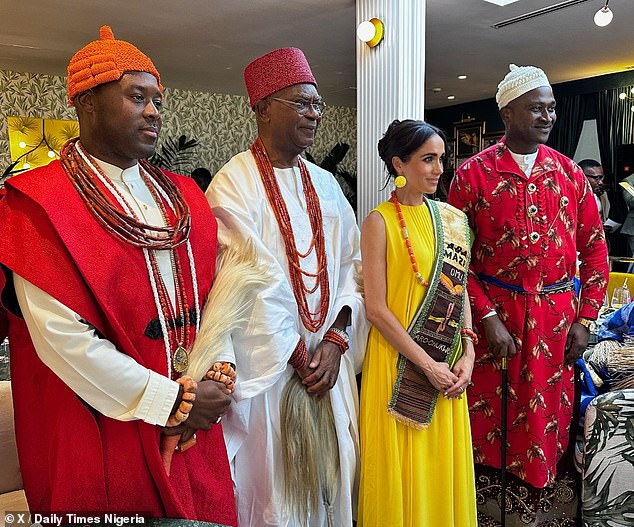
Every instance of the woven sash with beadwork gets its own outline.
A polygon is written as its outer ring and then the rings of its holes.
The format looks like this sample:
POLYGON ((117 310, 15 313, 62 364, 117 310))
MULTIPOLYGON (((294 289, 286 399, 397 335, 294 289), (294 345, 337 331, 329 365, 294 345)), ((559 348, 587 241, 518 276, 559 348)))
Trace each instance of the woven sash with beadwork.
MULTIPOLYGON (((429 281, 428 290, 408 329, 410 336, 432 358, 438 362, 446 362, 452 367, 461 353, 460 336, 464 307, 464 298, 470 254, 471 238, 466 218, 461 212, 442 204, 427 199, 435 234, 436 258, 429 281)), ((396 419, 417 429, 425 428, 430 424, 435 406, 440 394, 429 381, 421 369, 399 353, 397 364, 398 372, 391 399, 388 405, 388 412, 396 419)))

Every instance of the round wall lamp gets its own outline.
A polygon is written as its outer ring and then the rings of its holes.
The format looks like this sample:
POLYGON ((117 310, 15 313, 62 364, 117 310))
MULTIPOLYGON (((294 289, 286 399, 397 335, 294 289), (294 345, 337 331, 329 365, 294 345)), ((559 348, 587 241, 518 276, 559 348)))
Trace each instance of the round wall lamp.
POLYGON ((357 29, 357 34, 358 38, 372 48, 378 45, 382 41, 384 34, 384 24, 377 18, 371 18, 371 19, 360 23, 357 29))
POLYGON ((605 27, 612 21, 613 17, 613 13, 608 6, 609 0, 606 0, 605 5, 595 13, 594 18, 594 22, 597 26, 601 27, 605 27))

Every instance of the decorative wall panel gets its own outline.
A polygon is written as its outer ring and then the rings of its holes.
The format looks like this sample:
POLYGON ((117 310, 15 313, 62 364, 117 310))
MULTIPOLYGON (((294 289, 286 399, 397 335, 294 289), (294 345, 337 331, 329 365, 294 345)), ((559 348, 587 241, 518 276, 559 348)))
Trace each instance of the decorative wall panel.
MULTIPOLYGON (((213 174, 233 155, 247 148, 254 139, 257 131, 254 117, 248 105, 246 97, 168 88, 162 113, 163 120, 162 137, 184 135, 198 139, 200 144, 190 171, 199 166, 208 168, 213 174)), ((6 117, 12 115, 52 119, 76 119, 75 111, 67 102, 65 77, 0 70, 0 175, 10 163, 9 143, 6 117)), ((356 110, 352 108, 328 106, 315 142, 309 151, 319 163, 337 142, 347 143, 352 147, 342 163, 342 168, 356 173, 356 110)))

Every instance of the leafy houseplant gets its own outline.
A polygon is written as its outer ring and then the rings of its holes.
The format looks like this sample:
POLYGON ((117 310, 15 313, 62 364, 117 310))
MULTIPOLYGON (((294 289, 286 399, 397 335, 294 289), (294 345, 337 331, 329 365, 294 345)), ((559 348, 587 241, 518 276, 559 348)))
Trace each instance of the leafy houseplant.
POLYGON ((310 153, 304 152, 307 159, 333 174, 339 183, 345 196, 356 213, 357 193, 356 187, 357 179, 356 174, 337 167, 345 157, 349 150, 350 146, 346 143, 338 142, 334 146, 326 156, 320 163, 316 162, 310 153))
POLYGON ((160 147, 149 160, 149 162, 161 168, 180 173, 184 173, 194 159, 194 149, 199 146, 198 140, 194 138, 188 139, 186 135, 180 135, 178 138, 168 137, 164 140, 160 147))

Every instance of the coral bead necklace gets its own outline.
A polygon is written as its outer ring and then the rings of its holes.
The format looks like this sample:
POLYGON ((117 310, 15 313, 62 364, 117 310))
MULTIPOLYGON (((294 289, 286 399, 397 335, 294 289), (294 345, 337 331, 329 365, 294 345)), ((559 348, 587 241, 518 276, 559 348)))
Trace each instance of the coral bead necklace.
POLYGON ((400 204, 395 191, 392 191, 391 197, 397 213, 401 230, 409 256, 413 271, 418 282, 423 286, 428 286, 429 282, 425 280, 419 271, 418 265, 415 256, 411 242, 409 239, 409 235, 400 204))
POLYGON ((326 251, 321 209, 319 198, 311 180, 308 170, 300 157, 298 164, 312 232, 312 242, 304 254, 297 249, 290 216, 275 176, 274 170, 262 140, 258 138, 250 148, 256 162, 269 203, 275 215, 284 244, 288 263, 289 276, 301 321, 305 328, 313 333, 318 331, 325 322, 329 307, 330 293, 326 251), (306 258, 314 249, 316 253, 317 267, 315 274, 302 269, 300 260, 306 258), (320 291, 320 300, 316 312, 311 311, 308 301, 308 296, 318 290, 320 291), (312 287, 305 284, 304 277, 313 282, 312 287))
POLYGON ((151 225, 143 222, 134 210, 128 200, 117 188, 91 155, 83 149, 76 137, 70 140, 61 148, 60 161, 70 181, 94 218, 107 231, 124 243, 129 244, 142 250, 164 342, 168 376, 172 378, 172 372, 182 373, 187 368, 189 351, 193 341, 193 332, 189 325, 194 325, 198 331, 200 318, 200 305, 198 295, 197 274, 189 237, 191 218, 190 210, 179 188, 159 169, 142 160, 139 161, 139 173, 154 200, 163 220, 163 225, 151 225), (165 282, 160 272, 157 257, 157 250, 169 250, 175 294, 175 307, 171 302, 165 282), (186 284, 180 255, 177 248, 183 244, 189 261, 190 283, 186 284), (194 313, 190 313, 190 301, 187 295, 188 288, 193 292, 194 313))

